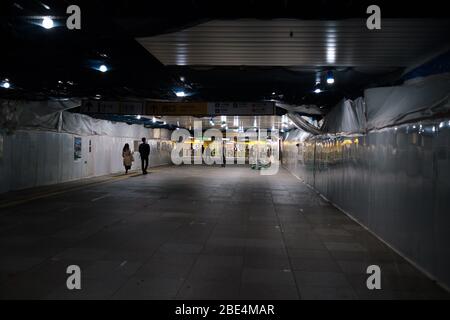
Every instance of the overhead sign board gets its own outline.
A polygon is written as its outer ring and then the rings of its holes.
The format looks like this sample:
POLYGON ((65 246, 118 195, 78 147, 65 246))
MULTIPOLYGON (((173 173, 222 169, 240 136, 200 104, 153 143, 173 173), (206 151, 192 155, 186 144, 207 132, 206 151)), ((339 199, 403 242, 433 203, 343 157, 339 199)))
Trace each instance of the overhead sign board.
POLYGON ((147 115, 170 116, 205 116, 234 115, 238 116, 253 115, 275 115, 275 102, 166 102, 144 101, 108 101, 84 100, 81 107, 81 112, 89 114, 110 114, 133 115, 147 115))
POLYGON ((274 102, 208 102, 208 115, 264 115, 275 115, 275 106, 274 102))
POLYGON ((191 115, 199 116, 207 114, 207 102, 146 102, 144 115, 165 115, 169 116, 172 115, 176 116, 191 115))
POLYGON ((81 112, 91 114, 112 114, 135 115, 139 115, 143 114, 144 102, 140 101, 110 101, 88 100, 83 100, 81 107, 81 112))

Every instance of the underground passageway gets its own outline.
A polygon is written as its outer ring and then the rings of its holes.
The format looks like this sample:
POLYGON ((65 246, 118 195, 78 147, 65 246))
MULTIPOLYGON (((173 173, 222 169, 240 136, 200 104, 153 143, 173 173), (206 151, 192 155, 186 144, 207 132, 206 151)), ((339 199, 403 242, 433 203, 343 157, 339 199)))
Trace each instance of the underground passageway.
POLYGON ((450 16, 441 0, 417 4, 410 1, 328 0, 151 1, 15 0, 1 2, 0 33, 5 44, 0 62, 0 299, 120 299, 167 300, 146 304, 146 314, 162 311, 161 319, 187 319, 200 309, 202 318, 222 317, 218 307, 242 319, 274 306, 273 319, 290 319, 307 305, 303 301, 285 302, 279 300, 392 300, 437 299, 450 300, 450 16))
POLYGON ((264 176, 247 166, 166 166, 152 169, 149 175, 116 176, 111 179, 85 180, 71 184, 48 187, 33 198, 34 189, 16 193, 7 199, 2 198, 0 245, 0 298, 24 298, 187 299, 273 299, 448 298, 447 293, 358 224, 330 204, 283 168, 274 176, 264 176), (366 285, 366 267, 372 264, 378 264, 383 269, 382 290, 368 291, 366 285), (66 266, 73 264, 79 265, 82 271, 82 290, 69 291, 66 287, 66 266))

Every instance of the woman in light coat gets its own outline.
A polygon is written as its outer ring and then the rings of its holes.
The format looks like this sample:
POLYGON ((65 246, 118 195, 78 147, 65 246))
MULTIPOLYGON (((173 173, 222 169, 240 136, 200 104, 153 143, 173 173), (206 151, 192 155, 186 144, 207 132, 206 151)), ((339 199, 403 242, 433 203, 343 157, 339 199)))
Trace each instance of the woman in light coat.
POLYGON ((127 174, 131 167, 132 163, 134 160, 133 155, 131 151, 128 143, 126 143, 123 149, 122 155, 123 159, 123 163, 127 174))

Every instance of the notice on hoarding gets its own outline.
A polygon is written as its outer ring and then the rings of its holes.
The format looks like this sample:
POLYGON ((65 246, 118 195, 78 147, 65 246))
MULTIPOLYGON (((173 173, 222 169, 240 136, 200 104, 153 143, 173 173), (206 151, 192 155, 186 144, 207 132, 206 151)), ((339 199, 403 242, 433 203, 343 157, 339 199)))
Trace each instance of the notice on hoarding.
POLYGON ((82 138, 80 137, 74 137, 74 160, 76 161, 82 158, 82 138))

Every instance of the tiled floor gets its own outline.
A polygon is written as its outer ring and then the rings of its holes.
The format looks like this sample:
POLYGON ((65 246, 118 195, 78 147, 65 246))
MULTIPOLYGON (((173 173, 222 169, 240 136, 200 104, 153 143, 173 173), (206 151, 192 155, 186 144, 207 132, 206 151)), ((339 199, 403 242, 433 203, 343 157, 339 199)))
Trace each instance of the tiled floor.
POLYGON ((0 298, 67 299, 334 299, 449 298, 449 295, 357 224, 327 203, 286 171, 282 169, 276 176, 263 176, 247 167, 216 167, 187 166, 156 168, 151 174, 83 188, 1 209, 0 220, 0 298), (82 274, 82 290, 69 291, 66 287, 66 267, 72 264, 80 265, 82 274), (366 267, 372 264, 380 265, 382 289, 371 291, 366 288, 366 267))

